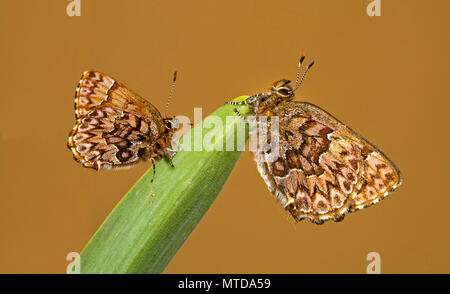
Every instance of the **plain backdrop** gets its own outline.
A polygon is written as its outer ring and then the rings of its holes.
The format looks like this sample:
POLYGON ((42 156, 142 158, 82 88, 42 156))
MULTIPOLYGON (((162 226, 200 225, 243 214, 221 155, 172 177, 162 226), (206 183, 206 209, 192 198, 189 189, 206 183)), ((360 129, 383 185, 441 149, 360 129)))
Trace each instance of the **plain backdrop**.
POLYGON ((366 12, 367 0, 340 1, 328 0, 263 1, 259 0, 197 1, 81 0, 81 16, 69 17, 66 12, 67 1, 37 1, 2 1, 2 16, 0 20, 0 74, 1 88, 0 113, 0 273, 64 273, 67 265, 66 256, 71 250, 79 253, 113 207, 150 165, 145 163, 128 170, 97 172, 85 169, 75 162, 66 146, 67 135, 75 123, 73 105, 74 92, 82 71, 92 68, 108 73, 140 94, 161 110, 165 107, 173 71, 180 71, 176 93, 169 109, 170 114, 193 116, 193 107, 202 107, 204 117, 233 97, 265 91, 276 80, 283 78, 295 79, 298 58, 303 53, 316 62, 295 98, 313 103, 325 109, 379 147, 398 165, 404 177, 404 184, 385 200, 375 206, 347 216, 343 222, 318 226, 306 221, 296 224, 278 204, 257 172, 252 153, 244 152, 216 201, 165 270, 165 273, 365 273, 370 251, 381 254, 381 273, 441 273, 450 271, 449 228, 450 198, 448 190, 449 102, 450 1, 397 0, 391 1, 381 0, 381 16, 369 17, 366 12))

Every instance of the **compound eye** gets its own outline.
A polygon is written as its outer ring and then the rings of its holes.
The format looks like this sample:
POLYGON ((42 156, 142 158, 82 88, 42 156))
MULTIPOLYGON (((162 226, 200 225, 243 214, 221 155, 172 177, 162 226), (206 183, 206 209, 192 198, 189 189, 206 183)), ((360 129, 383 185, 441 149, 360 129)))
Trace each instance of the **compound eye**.
POLYGON ((164 122, 167 129, 172 129, 172 121, 170 120, 165 120, 164 122))
POLYGON ((283 87, 284 88, 280 88, 277 90, 278 94, 280 94, 282 96, 290 96, 291 94, 291 93, 290 89, 283 87))

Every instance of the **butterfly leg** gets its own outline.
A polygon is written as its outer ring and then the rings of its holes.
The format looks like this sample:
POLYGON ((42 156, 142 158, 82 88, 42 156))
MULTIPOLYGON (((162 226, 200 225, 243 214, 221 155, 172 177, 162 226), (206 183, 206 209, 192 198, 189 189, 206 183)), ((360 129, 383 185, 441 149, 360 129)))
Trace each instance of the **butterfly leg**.
POLYGON ((170 165, 172 166, 170 167, 174 167, 174 165, 172 161, 173 157, 177 154, 178 150, 176 149, 169 148, 165 148, 164 151, 165 156, 168 160, 170 165))
POLYGON ((225 104, 230 105, 245 105, 250 104, 246 101, 248 100, 244 100, 244 101, 237 102, 231 101, 226 102, 225 104))
POLYGON ((252 104, 257 100, 260 95, 261 94, 255 94, 250 96, 246 99, 243 101, 238 102, 230 101, 225 103, 225 104, 232 105, 247 105, 252 104))
POLYGON ((248 123, 250 121, 240 113, 238 109, 234 108, 234 111, 237 116, 243 120, 248 123))
POLYGON ((156 174, 156 168, 155 161, 152 157, 151 161, 152 160, 153 171, 152 180, 151 178, 151 183, 153 182, 156 174))
POLYGON ((251 112, 255 115, 257 114, 257 110, 261 101, 263 101, 271 97, 274 94, 271 92, 266 92, 264 93, 260 93, 249 96, 248 98, 243 101, 238 102, 230 101, 225 103, 225 104, 232 105, 249 105, 251 112))

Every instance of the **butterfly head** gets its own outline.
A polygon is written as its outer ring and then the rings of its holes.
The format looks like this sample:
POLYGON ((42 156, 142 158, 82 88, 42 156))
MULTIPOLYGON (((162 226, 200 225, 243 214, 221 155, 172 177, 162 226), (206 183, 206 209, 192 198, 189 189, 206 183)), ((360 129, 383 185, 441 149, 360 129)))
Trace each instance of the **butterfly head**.
POLYGON ((174 118, 165 118, 164 117, 163 122, 167 130, 177 130, 179 127, 179 122, 177 117, 172 117, 174 118))
POLYGON ((308 71, 314 64, 314 62, 311 62, 306 68, 303 73, 302 75, 301 72, 301 67, 303 62, 305 58, 305 56, 301 56, 298 65, 296 81, 295 82, 294 87, 290 86, 291 82, 290 80, 282 79, 280 80, 275 82, 272 87, 272 91, 280 97, 285 98, 291 98, 294 96, 294 92, 299 88, 305 77, 308 71))
POLYGON ((276 94, 278 97, 285 98, 291 98, 294 96, 294 92, 298 89, 303 81, 305 76, 308 71, 314 64, 314 62, 311 62, 306 68, 303 73, 302 75, 301 72, 301 67, 303 62, 306 56, 302 56, 299 61, 298 65, 297 74, 296 80, 294 86, 295 87, 291 86, 291 82, 290 80, 282 79, 275 82, 272 86, 272 92, 276 94))
POLYGON ((289 80, 284 79, 277 81, 273 84, 272 89, 272 91, 276 93, 279 96, 284 98, 288 98, 293 97, 294 93, 294 92, 291 85, 290 86, 291 81, 289 80))

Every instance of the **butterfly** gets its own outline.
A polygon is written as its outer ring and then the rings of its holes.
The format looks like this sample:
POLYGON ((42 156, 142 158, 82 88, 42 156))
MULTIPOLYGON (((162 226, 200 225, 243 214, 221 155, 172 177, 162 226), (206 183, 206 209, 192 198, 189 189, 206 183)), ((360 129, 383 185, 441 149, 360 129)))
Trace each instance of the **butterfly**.
POLYGON ((328 220, 341 221, 347 213, 354 212, 372 205, 383 199, 401 184, 402 178, 399 169, 381 150, 324 110, 310 103, 294 101, 294 93, 300 86, 309 69, 313 66, 314 62, 309 63, 300 79, 300 69, 305 58, 303 55, 299 61, 296 81, 293 87, 290 80, 283 79, 275 82, 269 91, 249 96, 244 102, 227 102, 227 104, 236 105, 247 104, 250 110, 251 116, 246 118, 235 108, 235 113, 249 123, 251 118, 259 125, 262 117, 266 117, 268 132, 273 127, 268 118, 278 117, 278 142, 276 160, 273 160, 273 150, 255 149, 254 153, 258 171, 266 183, 270 192, 275 195, 285 209, 298 221, 308 219, 314 223, 321 224, 328 220))
MULTIPOLYGON (((67 145, 73 153, 74 159, 85 167, 99 170, 128 167, 142 161, 151 161, 153 165, 153 173, 152 182, 155 175, 155 162, 165 157, 173 167, 172 159, 177 152, 172 139, 178 128, 178 123, 176 119, 171 117, 163 118, 159 111, 149 102, 115 79, 101 72, 94 70, 88 70, 83 73, 75 92, 75 113, 76 123, 69 135, 67 145)), ((175 71, 168 103, 173 94, 177 73, 175 71)))

